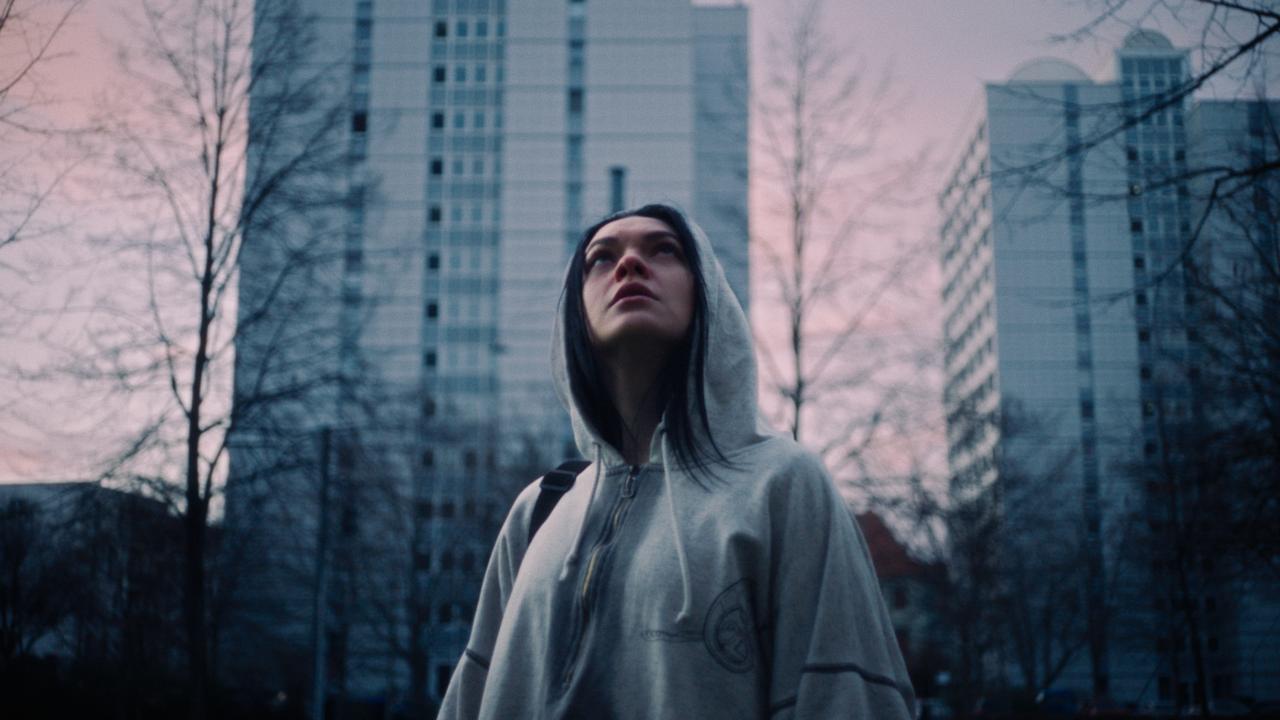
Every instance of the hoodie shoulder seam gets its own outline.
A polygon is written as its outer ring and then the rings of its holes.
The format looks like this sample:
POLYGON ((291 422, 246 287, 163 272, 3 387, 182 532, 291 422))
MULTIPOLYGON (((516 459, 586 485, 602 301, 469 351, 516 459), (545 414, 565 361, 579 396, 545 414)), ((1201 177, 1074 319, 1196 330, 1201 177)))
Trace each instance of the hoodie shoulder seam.
POLYGON ((487 672, 489 669, 489 660, 485 658, 480 654, 469 648, 464 649, 464 657, 470 660, 487 672))

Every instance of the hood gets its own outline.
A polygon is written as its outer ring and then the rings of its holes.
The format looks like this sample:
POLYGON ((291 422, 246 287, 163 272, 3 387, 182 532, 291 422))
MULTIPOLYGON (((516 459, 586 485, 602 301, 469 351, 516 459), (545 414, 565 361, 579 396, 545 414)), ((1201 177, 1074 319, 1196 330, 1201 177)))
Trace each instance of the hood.
MULTIPOLYGON (((710 242, 702 230, 686 217, 697 247, 708 313, 707 349, 704 370, 704 395, 709 424, 716 446, 726 455, 762 439, 767 431, 757 412, 757 382, 753 340, 746 316, 727 280, 710 242)), ((586 421, 570 390, 565 342, 565 318, 570 307, 562 293, 557 309, 552 346, 552 373, 557 396, 570 414, 576 446, 583 457, 599 459, 607 467, 624 462, 619 450, 606 443, 586 421)), ((651 463, 664 463, 659 439, 663 432, 655 431, 648 458, 651 463)), ((698 433, 703 434, 699 423, 693 423, 698 433)), ((691 376, 689 398, 694 397, 691 376)))

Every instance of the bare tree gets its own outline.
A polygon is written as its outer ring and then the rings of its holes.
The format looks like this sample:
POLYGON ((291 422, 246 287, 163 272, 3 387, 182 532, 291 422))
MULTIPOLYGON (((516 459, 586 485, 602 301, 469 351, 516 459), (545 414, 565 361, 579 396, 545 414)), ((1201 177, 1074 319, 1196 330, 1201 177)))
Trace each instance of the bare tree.
MULTIPOLYGON (((955 677, 953 703, 966 712, 980 697, 1020 687, 1029 697, 1056 684, 1067 670, 1078 663, 1090 643, 1088 594, 1091 580, 1077 455, 1064 447, 1054 418, 1035 415, 1016 399, 1007 399, 996 411, 984 412, 968 406, 955 409, 949 423, 952 434, 963 445, 963 436, 998 438, 986 459, 951 477, 947 501, 941 503, 923 482, 918 482, 903 511, 934 555, 945 560, 948 572, 936 580, 943 627, 947 627, 955 677)), ((1100 586, 1111 588, 1110 577, 1100 586)))
POLYGON ((891 433, 895 422, 915 414, 916 402, 931 399, 920 385, 917 370, 926 366, 931 340, 915 330, 907 308, 916 304, 908 279, 930 261, 927 243, 906 240, 878 216, 905 203, 922 158, 900 159, 889 157, 881 136, 903 102, 888 74, 867 66, 830 28, 821 0, 807 0, 791 11, 774 39, 753 115, 758 129, 756 152, 763 161, 756 173, 767 188, 777 188, 761 207, 771 218, 754 224, 754 245, 765 262, 767 283, 761 296, 783 308, 776 319, 759 312, 763 378, 788 432, 818 450, 836 475, 879 475, 869 453, 891 433))
MULTIPOLYGON (((1277 258, 1275 196, 1280 170, 1280 134, 1276 130, 1276 103, 1267 99, 1280 28, 1280 9, 1270 2, 1106 0, 1091 22, 1059 39, 1072 41, 1159 26, 1189 38, 1190 67, 1172 82, 1126 87, 1120 101, 1078 108, 1085 121, 1077 138, 993 170, 992 177, 1040 186, 1069 199, 1097 205, 1129 203, 1130 212, 1162 212, 1171 227, 1155 240, 1136 252, 1133 287, 1092 299, 1097 303, 1133 302, 1144 354, 1141 360, 1143 430, 1133 444, 1139 460, 1118 471, 1131 485, 1137 508, 1118 518, 1127 539, 1151 557, 1132 573, 1145 581, 1116 611, 1125 618, 1116 628, 1116 637, 1162 659, 1164 691, 1207 712, 1219 659, 1207 650, 1213 627, 1232 615, 1233 588, 1275 586, 1275 528, 1280 527, 1280 514, 1272 501, 1280 458, 1276 421, 1280 383, 1275 374, 1277 258), (1127 186, 1070 188, 1060 184, 1066 164, 1122 151, 1127 155, 1127 186), (1186 126, 1186 142, 1164 158, 1143 156, 1135 140, 1163 125, 1186 126), (1212 597, 1218 608, 1206 610, 1206 597, 1212 597)), ((1132 219, 1135 234, 1143 231, 1141 214, 1132 219)))
POLYGON ((13 498, 0 505, 0 667, 7 665, 16 658, 29 653, 38 642, 55 631, 71 611, 71 600, 63 590, 64 574, 70 567, 64 548, 58 544, 41 541, 51 535, 52 523, 36 502, 22 498, 13 498))
POLYGON ((47 174, 31 169, 42 167, 48 158, 41 150, 41 141, 64 131, 48 113, 50 101, 42 86, 40 70, 56 58, 55 41, 74 14, 83 5, 83 0, 60 0, 51 4, 3 0, 0 4, 0 145, 8 149, 0 157, 0 224, 0 252, 23 239, 46 231, 38 223, 38 215, 68 171, 68 167, 59 167, 47 174))
MULTIPOLYGON (((202 718, 208 704, 211 576, 210 520, 223 491, 228 446, 245 424, 270 407, 314 408, 318 391, 336 382, 335 333, 307 314, 308 301, 326 292, 337 295, 333 272, 342 257, 331 241, 330 213, 344 198, 342 138, 345 94, 312 55, 313 26, 294 1, 260 7, 241 0, 141 1, 132 20, 133 37, 119 55, 131 83, 128 103, 104 110, 103 156, 110 159, 100 191, 128 215, 119 228, 94 239, 118 281, 94 299, 83 344, 58 350, 70 359, 57 368, 98 389, 102 412, 131 427, 103 429, 125 437, 102 471, 102 479, 134 485, 167 503, 182 520, 182 599, 189 715, 202 718), (259 343, 246 352, 238 341, 260 323, 296 314, 295 326, 274 336, 282 344, 259 343), (260 269, 246 289, 239 270, 250 254, 260 269), (280 349, 308 332, 307 354, 280 349), (232 365, 237 365, 237 402, 231 403, 232 365)), ((85 413, 96 411, 86 396, 85 413)))

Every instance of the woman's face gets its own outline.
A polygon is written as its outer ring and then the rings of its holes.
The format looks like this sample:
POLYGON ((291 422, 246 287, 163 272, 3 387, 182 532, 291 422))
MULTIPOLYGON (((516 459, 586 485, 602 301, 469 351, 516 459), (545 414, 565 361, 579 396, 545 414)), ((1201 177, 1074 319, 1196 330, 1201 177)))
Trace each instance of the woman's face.
POLYGON ((673 346, 683 339, 691 323, 693 308, 694 279, 675 231, 661 220, 640 216, 629 216, 606 224, 597 231, 586 246, 582 297, 593 346, 606 352, 641 342, 673 346))

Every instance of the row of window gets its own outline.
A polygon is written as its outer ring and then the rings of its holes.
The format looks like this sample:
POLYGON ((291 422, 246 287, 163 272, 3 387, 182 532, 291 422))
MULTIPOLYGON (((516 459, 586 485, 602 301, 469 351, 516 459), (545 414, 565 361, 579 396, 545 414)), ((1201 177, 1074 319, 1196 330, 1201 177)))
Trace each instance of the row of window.
MULTIPOLYGON (((499 208, 495 206, 488 208, 488 218, 486 218, 486 209, 483 204, 478 203, 467 206, 456 204, 451 205, 449 217, 450 221, 456 224, 468 221, 473 224, 486 223, 486 219, 497 224, 500 218, 499 208)), ((441 224, 444 219, 444 207, 434 204, 428 207, 427 219, 430 224, 441 224)))
POLYGON ((994 334, 983 342, 961 369, 951 376, 946 389, 946 397, 951 398, 958 394, 957 388, 962 387, 978 369, 984 365, 984 361, 994 353, 994 334))
MULTIPOLYGON (((482 518, 489 519, 497 515, 498 509, 496 502, 479 503, 473 499, 466 499, 459 503, 451 499, 436 501, 430 499, 418 501, 415 506, 415 511, 419 520, 428 521, 439 519, 447 520, 456 518, 469 519, 482 518)), ((478 469, 480 460, 477 450, 465 450, 463 455, 470 454, 474 457, 468 469, 478 469)), ((423 463, 430 461, 434 467, 433 449, 423 450, 423 463)), ((490 451, 484 460, 491 470, 495 464, 490 451)))
MULTIPOLYGON (((971 174, 968 167, 975 154, 979 152, 986 133, 985 122, 978 126, 973 137, 968 144, 961 159, 957 164, 957 169, 942 193, 942 203, 945 204, 952 193, 963 187, 972 187, 972 182, 967 180, 962 182, 960 178, 968 178, 971 174)), ((985 159, 980 163, 981 170, 985 175, 986 163, 985 159)))
MULTIPOLYGON (((474 84, 483 84, 489 81, 489 69, 487 64, 482 63, 471 66, 472 72, 468 73, 468 65, 463 63, 454 64, 453 79, 454 84, 467 83, 469 75, 474 84)), ((433 84, 445 84, 448 80, 448 71, 446 65, 438 64, 433 67, 432 80, 433 84)), ((494 69, 494 81, 500 85, 504 80, 504 65, 498 62, 494 69)))
MULTIPOLYGON (((466 38, 474 34, 475 37, 484 38, 489 36, 490 28, 490 20, 486 18, 469 21, 465 19, 459 19, 454 22, 453 29, 453 38, 466 38)), ((450 36, 450 23, 445 20, 439 20, 435 22, 433 34, 437 38, 446 38, 450 36)), ((494 34, 498 37, 505 36, 505 21, 499 18, 493 25, 494 34)))
POLYGON ((944 253, 944 265, 952 259, 974 226, 987 219, 981 212, 990 209, 990 192, 984 191, 965 196, 965 201, 950 214, 942 227, 941 234, 946 247, 944 253), (967 202, 970 198, 974 199, 972 203, 967 202))
POLYGON ((472 573, 476 571, 478 563, 476 554, 468 550, 457 554, 450 550, 444 550, 437 558, 433 552, 424 552, 416 553, 414 557, 415 569, 420 572, 452 572, 459 570, 464 573, 472 573))
MULTIPOLYGON (((945 363, 949 364, 966 350, 970 341, 982 331, 984 326, 993 322, 994 318, 994 310, 991 299, 989 297, 980 310, 974 314, 964 329, 953 337, 948 336, 948 342, 945 354, 945 363)), ((970 300, 970 296, 967 292, 964 302, 966 305, 970 300)), ((989 264, 983 274, 991 273, 989 264)), ((973 292, 983 286, 975 285, 973 292)))
MULTIPOLYGON (((476 110, 471 116, 470 126, 468 123, 467 112, 456 110, 453 114, 451 127, 455 130, 473 129, 478 130, 488 129, 489 115, 485 110, 476 110)), ((446 116, 444 112, 432 112, 431 121, 431 130, 443 130, 446 126, 446 116)), ((494 109, 492 119, 493 128, 500 130, 503 126, 503 113, 494 109)))
POLYGON ((1148 76, 1156 74, 1166 74, 1172 77, 1180 77, 1182 73, 1182 62, 1180 58, 1124 58, 1121 62, 1121 70, 1122 76, 1128 78, 1135 75, 1142 76, 1148 76))
POLYGON ((571 230, 582 226, 583 218, 583 167, 584 163, 582 149, 583 143, 585 92, 585 60, 586 24, 585 8, 579 3, 570 5, 567 32, 567 65, 568 83, 566 100, 567 126, 565 169, 565 202, 564 217, 565 227, 572 229, 566 234, 565 243, 571 246, 576 240, 576 233, 571 230))

